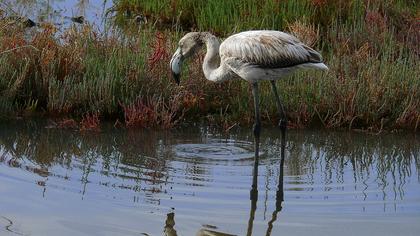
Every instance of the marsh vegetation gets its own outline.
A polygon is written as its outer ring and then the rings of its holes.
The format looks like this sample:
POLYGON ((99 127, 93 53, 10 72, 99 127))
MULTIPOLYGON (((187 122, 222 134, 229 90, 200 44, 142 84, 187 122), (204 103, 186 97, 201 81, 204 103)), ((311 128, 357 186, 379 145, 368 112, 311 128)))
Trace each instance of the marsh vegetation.
MULTIPOLYGON (((28 28, 9 17, 14 14, 8 7, 0 6, 0 113, 3 118, 39 115, 54 117, 59 124, 71 123, 81 127, 84 123, 97 124, 102 120, 113 120, 125 126, 155 127, 170 128, 185 122, 204 121, 219 125, 227 129, 237 124, 246 124, 252 122, 252 99, 249 95, 249 85, 242 81, 233 81, 220 84, 214 84, 205 80, 201 69, 202 53, 187 65, 179 88, 171 81, 168 63, 179 38, 189 30, 210 31, 223 39, 232 33, 252 29, 273 29, 291 32, 303 41, 321 52, 330 69, 327 73, 308 71, 296 74, 278 82, 282 97, 289 113, 290 125, 296 127, 304 127, 317 124, 327 127, 361 128, 375 130, 402 128, 417 131, 420 121, 420 51, 419 47, 420 31, 419 17, 420 7, 418 1, 394 0, 357 0, 345 1, 323 0, 282 1, 220 0, 199 1, 185 0, 167 0, 163 1, 145 0, 118 0, 109 8, 104 10, 105 26, 99 27, 88 21, 82 24, 75 23, 63 28, 45 18, 34 27, 28 28)), ((270 88, 269 84, 261 86, 262 118, 267 123, 276 123, 276 102, 270 97, 270 88)))

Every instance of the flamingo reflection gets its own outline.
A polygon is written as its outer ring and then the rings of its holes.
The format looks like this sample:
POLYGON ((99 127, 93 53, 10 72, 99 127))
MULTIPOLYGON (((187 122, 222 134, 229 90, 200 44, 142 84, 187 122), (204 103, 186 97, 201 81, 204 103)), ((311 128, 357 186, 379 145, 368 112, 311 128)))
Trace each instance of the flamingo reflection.
MULTIPOLYGON (((280 169, 279 178, 276 195, 276 203, 275 210, 273 211, 271 220, 268 223, 267 231, 266 232, 266 236, 270 236, 272 232, 274 222, 277 220, 278 213, 280 213, 282 209, 282 204, 284 200, 284 193, 283 184, 284 174, 283 176, 284 168, 285 144, 285 139, 282 139, 281 144, 281 152, 280 169)), ((251 236, 253 231, 253 225, 255 217, 255 213, 257 208, 258 194, 258 183, 257 185, 258 177, 258 171, 254 171, 258 169, 258 162, 259 161, 254 162, 254 167, 253 176, 250 194, 250 198, 251 204, 247 230, 247 236, 251 236)), ((177 232, 174 228, 175 224, 175 213, 167 213, 164 230, 165 236, 177 236, 177 232)), ((221 232, 213 230, 201 228, 196 234, 196 236, 234 236, 234 235, 221 232)), ((255 153, 256 157, 259 153, 255 153)), ((258 158, 253 159, 258 160, 258 158)))

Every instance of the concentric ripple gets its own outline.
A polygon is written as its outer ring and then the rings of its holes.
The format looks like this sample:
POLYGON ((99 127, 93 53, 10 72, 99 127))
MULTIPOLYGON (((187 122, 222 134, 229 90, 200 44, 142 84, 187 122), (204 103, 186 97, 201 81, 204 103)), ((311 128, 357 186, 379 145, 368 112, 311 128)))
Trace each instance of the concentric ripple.
POLYGON ((173 151, 176 157, 183 159, 201 159, 204 161, 236 161, 252 159, 254 156, 252 149, 252 144, 248 142, 235 141, 229 140, 221 140, 213 139, 206 143, 194 143, 180 144, 173 146, 173 151))

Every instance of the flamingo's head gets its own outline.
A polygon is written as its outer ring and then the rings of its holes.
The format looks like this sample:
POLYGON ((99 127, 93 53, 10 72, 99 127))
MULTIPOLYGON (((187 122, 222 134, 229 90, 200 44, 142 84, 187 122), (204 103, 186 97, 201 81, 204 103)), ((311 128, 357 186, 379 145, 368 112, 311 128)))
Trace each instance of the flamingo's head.
POLYGON ((175 82, 179 85, 180 81, 179 79, 182 68, 183 61, 187 58, 192 56, 193 55, 202 47, 203 43, 201 39, 201 34, 198 32, 192 32, 188 33, 179 41, 178 48, 172 57, 171 62, 170 60, 170 65, 175 82))

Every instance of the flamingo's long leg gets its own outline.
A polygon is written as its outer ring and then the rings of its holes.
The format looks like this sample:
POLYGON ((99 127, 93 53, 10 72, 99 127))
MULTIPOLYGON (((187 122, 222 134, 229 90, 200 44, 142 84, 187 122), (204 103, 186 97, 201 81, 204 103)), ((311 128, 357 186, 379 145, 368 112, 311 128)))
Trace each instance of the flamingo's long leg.
POLYGON ((284 163, 285 155, 286 135, 287 123, 287 119, 286 112, 283 105, 282 105, 277 89, 275 82, 276 81, 271 81, 272 89, 273 92, 276 100, 280 117, 279 125, 281 132, 281 157, 280 166, 279 183, 276 197, 278 201, 281 205, 281 203, 284 199, 283 185, 284 163))
POLYGON ((258 194, 257 183, 258 176, 259 154, 259 146, 260 140, 261 124, 259 106, 259 100, 258 83, 253 83, 252 86, 252 91, 254 99, 255 118, 255 122, 253 128, 254 137, 255 153, 254 161, 253 178, 251 193, 251 199, 256 198, 257 198, 258 194))
POLYGON ((286 132, 287 126, 287 120, 286 111, 281 101, 279 94, 278 94, 276 85, 274 80, 271 80, 272 90, 275 97, 278 108, 279 116, 280 114, 280 119, 279 126, 282 131, 286 132))
POLYGON ((258 197, 258 187, 257 183, 258 177, 259 155, 259 147, 261 127, 260 115, 259 106, 259 102, 258 83, 252 83, 252 92, 254 99, 255 118, 255 122, 253 128, 254 138, 255 152, 253 172, 253 178, 252 185, 250 193, 251 206, 250 213, 250 217, 248 223, 247 236, 252 235, 254 218, 255 217, 256 205, 258 197))

